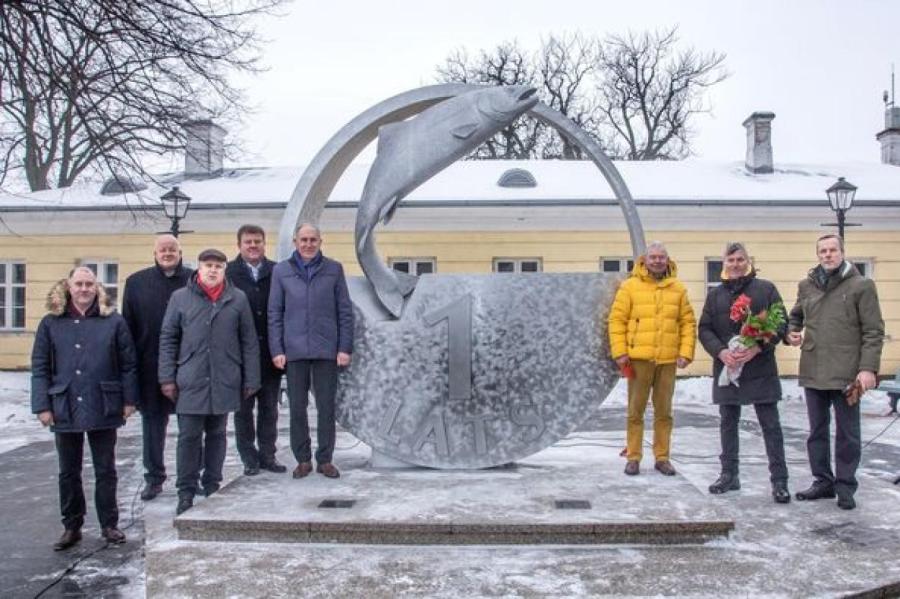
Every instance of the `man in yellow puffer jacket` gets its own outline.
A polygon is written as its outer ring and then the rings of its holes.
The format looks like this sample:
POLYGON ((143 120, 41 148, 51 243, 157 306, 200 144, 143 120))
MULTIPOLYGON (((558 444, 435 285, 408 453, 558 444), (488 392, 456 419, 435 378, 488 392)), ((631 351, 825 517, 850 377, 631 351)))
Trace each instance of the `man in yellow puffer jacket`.
POLYGON ((608 320, 611 356, 628 376, 627 462, 625 474, 638 475, 642 451, 644 415, 648 399, 652 395, 654 415, 654 441, 655 469, 666 475, 675 475, 675 470, 669 459, 670 443, 673 424, 672 398, 674 391, 676 368, 685 368, 693 359, 696 338, 695 319, 685 286, 677 279, 677 268, 661 242, 653 242, 648 247, 646 254, 639 258, 630 276, 618 289, 608 320))

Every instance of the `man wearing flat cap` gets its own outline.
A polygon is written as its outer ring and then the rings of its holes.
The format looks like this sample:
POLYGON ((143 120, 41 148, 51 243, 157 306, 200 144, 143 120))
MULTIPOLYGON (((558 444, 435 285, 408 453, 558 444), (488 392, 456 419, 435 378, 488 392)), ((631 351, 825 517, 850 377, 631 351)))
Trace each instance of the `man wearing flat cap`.
POLYGON ((247 298, 243 292, 227 282, 225 275, 227 258, 220 250, 208 249, 199 254, 197 272, 192 276, 187 286, 173 293, 166 311, 160 336, 159 379, 162 393, 174 403, 179 429, 176 456, 178 503, 175 513, 179 514, 192 507, 195 494, 202 491, 207 497, 219 489, 226 450, 226 428, 229 413, 239 409, 242 398, 253 395, 260 387, 259 349, 253 316, 247 298))

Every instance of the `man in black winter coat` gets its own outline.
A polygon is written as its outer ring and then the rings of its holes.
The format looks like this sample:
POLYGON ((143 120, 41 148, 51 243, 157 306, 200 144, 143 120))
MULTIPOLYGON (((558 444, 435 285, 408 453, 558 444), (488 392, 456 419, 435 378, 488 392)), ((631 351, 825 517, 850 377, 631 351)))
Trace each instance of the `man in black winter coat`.
POLYGON ((159 337, 165 311, 172 293, 186 285, 193 271, 182 266, 182 253, 178 239, 171 235, 161 235, 155 240, 154 253, 154 266, 139 271, 126 278, 123 301, 123 314, 135 343, 138 360, 138 377, 140 389, 139 409, 142 415, 143 453, 144 476, 146 483, 141 496, 142 500, 151 500, 161 492, 166 476, 164 453, 166 433, 170 414, 174 411, 174 403, 161 394, 158 382, 159 337))
POLYGON ((125 536, 118 527, 117 480, 115 457, 117 430, 133 412, 138 394, 134 346, 125 321, 115 310, 115 304, 98 283, 92 271, 80 266, 53 287, 47 298, 48 313, 41 321, 36 332, 32 355, 32 377, 31 396, 32 410, 44 426, 49 426, 54 433, 59 462, 59 496, 64 532, 54 546, 57 551, 66 549, 81 541, 86 505, 82 482, 82 466, 85 435, 89 443, 95 478, 95 501, 102 536, 109 544, 125 543, 125 536))
POLYGON ((236 444, 244 466, 244 473, 251 476, 259 473, 261 469, 277 473, 285 473, 287 468, 276 460, 277 423, 282 372, 273 366, 268 345, 268 318, 267 309, 270 290, 272 269, 276 264, 265 256, 265 232, 261 227, 248 224, 240 227, 237 233, 238 256, 227 265, 226 278, 247 296, 253 316, 260 348, 261 389, 251 397, 242 400, 240 409, 234 414, 236 444), (254 427, 254 404, 258 410, 254 427))

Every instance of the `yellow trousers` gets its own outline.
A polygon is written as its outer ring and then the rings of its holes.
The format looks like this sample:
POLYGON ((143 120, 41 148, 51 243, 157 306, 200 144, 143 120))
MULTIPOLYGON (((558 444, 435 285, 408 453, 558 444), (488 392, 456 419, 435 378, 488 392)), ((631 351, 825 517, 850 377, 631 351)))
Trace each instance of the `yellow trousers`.
POLYGON ((653 450, 656 461, 669 460, 670 445, 673 421, 672 399, 674 392, 676 369, 676 363, 660 364, 642 360, 632 360, 635 377, 628 380, 627 449, 627 460, 641 461, 644 426, 644 416, 648 400, 652 396, 654 420, 653 450))

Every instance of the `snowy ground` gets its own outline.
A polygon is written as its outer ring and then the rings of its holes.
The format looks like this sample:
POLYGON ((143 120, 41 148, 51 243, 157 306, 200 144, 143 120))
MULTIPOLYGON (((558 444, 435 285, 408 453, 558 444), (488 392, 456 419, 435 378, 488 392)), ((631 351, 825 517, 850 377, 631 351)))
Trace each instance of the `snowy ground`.
MULTIPOLYGON (((760 572, 782 573, 789 580, 794 569, 810 568, 809 576, 851 589, 885 582, 867 575, 842 572, 826 559, 819 567, 806 564, 803 544, 820 538, 839 555, 846 544, 867 544, 849 557, 868 556, 879 559, 895 554, 898 536, 895 513, 900 490, 889 482, 900 469, 896 448, 900 446, 900 426, 893 417, 883 417, 888 400, 883 393, 871 392, 862 400, 863 443, 867 444, 861 469, 860 508, 850 516, 831 506, 793 503, 783 512, 788 518, 772 520, 764 455, 752 411, 745 410, 746 425, 741 427, 742 491, 713 500, 736 514, 760 512, 759 522, 744 522, 730 539, 679 552, 678 560, 666 559, 660 549, 635 547, 596 549, 547 547, 463 549, 310 545, 304 547, 259 543, 218 544, 177 541, 171 523, 175 495, 169 485, 161 498, 149 504, 122 505, 123 518, 147 519, 148 552, 162 557, 153 568, 172 567, 170 572, 151 572, 140 555, 124 561, 85 560, 71 576, 75 582, 89 582, 92 577, 128 579, 117 590, 122 597, 142 596, 149 578, 173 584, 162 596, 185 596, 192 580, 210 582, 209 596, 222 596, 215 583, 222 570, 250 572, 282 559, 285 580, 275 577, 269 589, 290 588, 292 572, 304 571, 311 594, 325 596, 344 582, 348 589, 366 587, 367 581, 382 581, 372 596, 387 596, 385 588, 404 595, 469 596, 498 595, 515 596, 623 594, 644 594, 654 587, 659 594, 720 596, 709 576, 700 575, 691 583, 689 570, 746 569, 747 593, 790 596, 799 594, 796 577, 783 593, 766 591, 769 579, 760 572), (657 566, 661 586, 639 586, 647 563, 657 566), (180 558, 203 558, 195 566, 179 562, 180 558), (850 530, 863 530, 868 538, 858 540, 850 530), (322 565, 312 571, 306 566, 312 562, 322 565)), ((676 389, 676 427, 672 454, 681 475, 703 493, 718 471, 717 410, 710 403, 710 378, 681 379, 676 389)), ((625 403, 625 387, 620 383, 584 429, 522 463, 539 468, 557 468, 579 464, 620 483, 622 462, 616 449, 624 443, 624 432, 608 416, 613 412, 617 419, 625 403)), ((0 454, 51 437, 29 411, 30 373, 0 372, 0 454)), ((786 435, 792 492, 804 487, 810 480, 802 445, 806 427, 805 405, 795 381, 785 379, 781 413, 786 435)), ((367 448, 341 432, 335 460, 341 467, 362 468, 367 448)), ((134 471, 120 472, 120 503, 130 503, 140 483, 139 464, 134 471)), ((241 475, 230 430, 226 480, 241 475)), ((140 427, 135 419, 122 433, 138 442, 140 427)), ((657 483, 652 472, 633 481, 636 488, 657 483)), ((286 413, 282 414, 280 444, 286 445, 286 413)), ((143 520, 129 532, 131 540, 144 532, 143 520)), ((174 438, 170 435, 167 461, 174 463, 174 438)))

